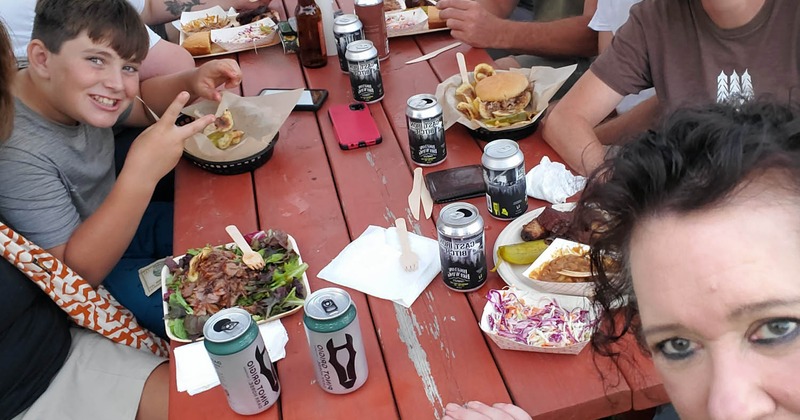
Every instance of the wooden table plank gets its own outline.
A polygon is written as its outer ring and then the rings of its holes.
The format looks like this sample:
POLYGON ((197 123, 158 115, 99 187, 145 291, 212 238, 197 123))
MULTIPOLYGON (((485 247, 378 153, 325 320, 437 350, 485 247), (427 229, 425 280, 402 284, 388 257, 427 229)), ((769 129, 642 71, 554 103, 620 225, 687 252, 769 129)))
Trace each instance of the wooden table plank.
MULTIPOLYGON (((316 274, 340 252, 350 241, 316 118, 325 116, 324 112, 293 112, 281 130, 281 137, 287 140, 277 143, 273 159, 254 173, 259 218, 262 229, 275 227, 285 230, 294 236, 309 267, 307 274, 313 291, 333 285, 317 278, 316 274)), ((358 310, 369 370, 369 378, 362 388, 351 394, 335 395, 323 391, 314 380, 314 372, 302 323, 302 312, 283 320, 291 339, 286 347, 287 357, 277 364, 282 386, 282 401, 304 401, 300 404, 285 403, 280 407, 284 419, 307 419, 325 412, 330 419, 350 417, 350 408, 366 401, 381 402, 371 406, 370 411, 375 418, 388 419, 397 417, 388 376, 368 308, 366 297, 360 292, 348 290, 358 310)), ((257 94, 263 87, 297 87, 305 84, 296 55, 286 55, 271 51, 259 57, 249 54, 239 56, 244 75, 243 90, 245 95, 257 94), (266 80, 270 86, 263 86, 266 80)))

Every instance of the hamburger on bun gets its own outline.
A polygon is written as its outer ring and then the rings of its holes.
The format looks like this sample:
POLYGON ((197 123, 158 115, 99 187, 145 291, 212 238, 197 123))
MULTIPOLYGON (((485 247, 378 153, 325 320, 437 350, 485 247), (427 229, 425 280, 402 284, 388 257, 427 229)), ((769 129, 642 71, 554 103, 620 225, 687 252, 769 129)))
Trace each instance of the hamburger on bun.
POLYGON ((477 98, 480 117, 484 119, 489 119, 509 116, 523 112, 530 103, 532 98, 532 90, 530 81, 523 74, 512 72, 501 72, 482 79, 475 85, 475 94, 477 98))

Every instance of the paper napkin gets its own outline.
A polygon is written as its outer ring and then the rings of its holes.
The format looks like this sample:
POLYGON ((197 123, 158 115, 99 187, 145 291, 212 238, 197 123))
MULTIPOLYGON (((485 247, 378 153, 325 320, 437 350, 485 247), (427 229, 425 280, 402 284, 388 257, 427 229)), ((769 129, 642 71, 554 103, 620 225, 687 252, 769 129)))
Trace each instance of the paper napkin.
POLYGON ((318 277, 343 286, 349 287, 379 298, 390 300, 408 308, 441 270, 437 240, 432 239, 409 233, 410 248, 419 256, 419 265, 416 271, 405 272, 399 261, 401 251, 394 226, 388 229, 376 226, 369 226, 357 239, 352 242, 335 258, 319 272, 318 277))
MULTIPOLYGON (((174 362, 176 366, 176 378, 177 388, 179 392, 187 391, 189 395, 194 395, 212 388, 220 384, 218 377, 202 341, 179 346, 174 351, 174 362)), ((288 341, 288 334, 279 319, 259 325, 259 329, 264 341, 271 360, 273 363, 285 357, 285 346, 288 341)))
POLYGON ((539 163, 528 172, 526 176, 527 194, 531 197, 547 201, 553 204, 564 203, 570 197, 583 189, 587 180, 583 176, 575 175, 566 168, 564 164, 550 161, 549 157, 544 156, 539 163))

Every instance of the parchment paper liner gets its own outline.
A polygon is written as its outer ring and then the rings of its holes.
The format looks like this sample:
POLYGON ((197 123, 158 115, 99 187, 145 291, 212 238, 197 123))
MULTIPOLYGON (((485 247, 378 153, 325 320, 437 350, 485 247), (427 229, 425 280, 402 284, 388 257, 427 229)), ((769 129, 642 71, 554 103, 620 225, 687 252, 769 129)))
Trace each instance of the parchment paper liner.
POLYGON ((184 108, 182 112, 187 115, 195 117, 211 114, 220 115, 228 108, 233 116, 234 128, 245 132, 244 137, 240 143, 225 150, 221 150, 215 147, 208 137, 200 133, 187 140, 184 148, 186 152, 196 157, 213 162, 230 162, 246 158, 254 155, 268 146, 292 111, 302 93, 303 88, 264 96, 243 97, 224 91, 220 102, 203 101, 184 108))
MULTIPOLYGON (((547 108, 550 100, 575 70, 578 65, 571 65, 555 69, 551 67, 537 66, 530 68, 520 68, 510 69, 510 71, 525 74, 533 84, 533 99, 526 110, 535 114, 530 121, 522 122, 503 127, 494 127, 488 126, 477 120, 470 120, 456 109, 458 102, 455 96, 455 91, 461 84, 461 76, 456 74, 445 80, 437 86, 435 96, 443 108, 443 117, 445 130, 457 122, 473 130, 484 128, 490 131, 502 131, 524 127, 538 120, 547 108)), ((473 73, 469 72, 470 82, 474 82, 473 73)))

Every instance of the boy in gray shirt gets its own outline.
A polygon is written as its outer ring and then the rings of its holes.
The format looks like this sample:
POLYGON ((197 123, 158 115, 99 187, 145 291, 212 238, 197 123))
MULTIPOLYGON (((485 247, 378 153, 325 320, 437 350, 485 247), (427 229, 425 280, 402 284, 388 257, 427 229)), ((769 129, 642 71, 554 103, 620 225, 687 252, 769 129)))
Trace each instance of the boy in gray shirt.
POLYGON ((138 67, 148 51, 147 35, 135 10, 125 0, 40 0, 37 5, 32 40, 28 47, 29 68, 19 71, 13 84, 16 100, 15 127, 11 137, 0 149, 0 215, 20 233, 66 263, 96 288, 103 281, 119 301, 131 310, 143 326, 164 335, 159 293, 146 298, 137 279, 108 277, 133 240, 158 180, 173 169, 182 155, 184 140, 212 122, 213 116, 207 116, 183 127, 176 127, 173 122, 190 97, 184 88, 214 98, 216 86, 238 84, 241 72, 233 60, 217 60, 190 71, 172 76, 164 85, 162 96, 175 98, 161 121, 144 131, 132 145, 118 178, 114 176, 114 140, 111 128, 118 120, 133 124, 147 122, 144 111, 134 99, 139 87, 138 67), (125 283, 113 288, 114 281, 125 283))

